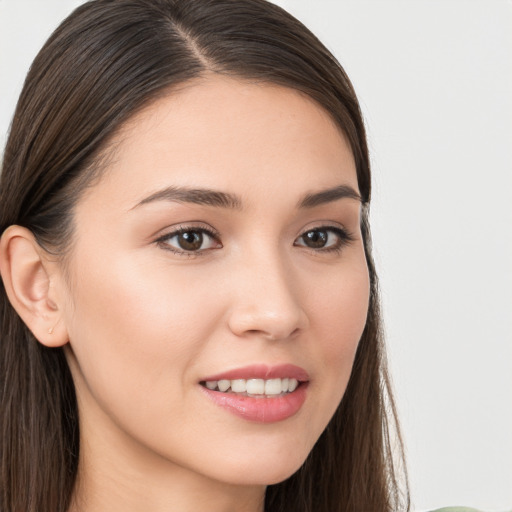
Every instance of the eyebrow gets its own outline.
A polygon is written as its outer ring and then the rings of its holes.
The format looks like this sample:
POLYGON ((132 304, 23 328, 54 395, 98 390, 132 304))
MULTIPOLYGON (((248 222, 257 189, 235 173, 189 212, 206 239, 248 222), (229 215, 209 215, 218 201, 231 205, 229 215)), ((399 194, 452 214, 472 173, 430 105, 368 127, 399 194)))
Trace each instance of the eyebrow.
MULTIPOLYGON (((166 201, 184 203, 188 203, 240 210, 242 209, 242 201, 240 197, 234 194, 224 192, 205 188, 192 188, 171 186, 154 193, 145 198, 135 205, 132 210, 138 207, 152 202, 161 201, 166 201)), ((300 199, 297 205, 298 209, 307 209, 312 208, 346 198, 362 201, 360 194, 349 185, 340 185, 333 188, 327 189, 312 193, 307 193, 304 197, 300 199)))
POLYGON ((191 188, 171 186, 156 192, 147 197, 138 203, 133 209, 146 204, 157 201, 167 201, 185 203, 190 203, 232 209, 242 209, 242 203, 240 198, 236 195, 219 191, 203 188, 191 188))
POLYGON ((345 198, 350 198, 362 203, 362 199, 360 195, 355 189, 348 185, 339 185, 339 186, 313 193, 306 194, 299 202, 298 206, 300 209, 311 208, 336 201, 345 198))

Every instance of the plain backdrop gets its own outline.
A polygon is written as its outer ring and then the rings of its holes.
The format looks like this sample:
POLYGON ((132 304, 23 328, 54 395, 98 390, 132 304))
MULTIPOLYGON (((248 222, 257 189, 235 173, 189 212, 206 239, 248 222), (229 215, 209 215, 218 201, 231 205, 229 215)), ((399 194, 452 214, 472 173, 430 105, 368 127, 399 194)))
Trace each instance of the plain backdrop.
MULTIPOLYGON (((279 4, 303 21, 333 52, 351 77, 361 102, 368 129, 374 176, 374 198, 371 216, 377 265, 381 280, 388 347, 407 450, 413 501, 416 511, 463 503, 489 512, 512 509, 512 4, 511 0, 277 0, 279 4)), ((0 0, 0 141, 3 149, 10 119, 30 62, 58 22, 82 1, 71 0, 0 0)))

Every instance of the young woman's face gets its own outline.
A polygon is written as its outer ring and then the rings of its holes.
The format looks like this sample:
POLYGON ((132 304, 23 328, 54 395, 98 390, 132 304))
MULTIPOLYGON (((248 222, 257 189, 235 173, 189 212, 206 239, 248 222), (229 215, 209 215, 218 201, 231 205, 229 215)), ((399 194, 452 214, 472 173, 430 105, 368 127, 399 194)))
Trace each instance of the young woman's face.
POLYGON ((224 78, 207 78, 166 96, 133 118, 119 133, 103 176, 78 202, 75 213, 75 237, 63 287, 63 317, 69 336, 67 355, 76 385, 81 417, 82 453, 99 452, 105 461, 137 474, 158 467, 228 483, 262 485, 280 482, 298 469, 334 413, 344 393, 368 310, 369 280, 360 228, 360 206, 354 160, 347 142, 325 111, 313 102, 291 89, 224 78))

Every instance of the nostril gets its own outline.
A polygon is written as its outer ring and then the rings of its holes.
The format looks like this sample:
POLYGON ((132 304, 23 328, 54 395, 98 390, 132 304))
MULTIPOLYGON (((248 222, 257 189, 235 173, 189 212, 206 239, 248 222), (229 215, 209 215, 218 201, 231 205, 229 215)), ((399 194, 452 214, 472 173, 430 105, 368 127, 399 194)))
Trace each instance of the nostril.
POLYGON ((292 338, 296 337, 299 333, 301 329, 298 327, 291 332, 289 333, 284 333, 280 334, 276 333, 271 333, 266 336, 268 338, 273 341, 277 341, 288 338, 292 338))
POLYGON ((290 338, 294 338, 300 333, 301 329, 298 327, 291 332, 285 331, 280 332, 276 331, 269 332, 264 330, 250 329, 245 331, 245 335, 249 337, 260 337, 265 338, 272 341, 278 341, 290 338))

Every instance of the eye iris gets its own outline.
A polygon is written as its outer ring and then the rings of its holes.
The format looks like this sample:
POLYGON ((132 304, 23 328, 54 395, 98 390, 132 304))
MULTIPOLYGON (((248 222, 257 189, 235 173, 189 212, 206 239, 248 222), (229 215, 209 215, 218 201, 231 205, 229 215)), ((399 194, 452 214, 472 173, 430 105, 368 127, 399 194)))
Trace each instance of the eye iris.
POLYGON ((188 231, 182 233, 178 235, 178 243, 182 249, 192 251, 200 249, 203 243, 203 235, 201 232, 193 231, 188 231))
POLYGON ((326 231, 315 230, 307 232, 303 235, 303 239, 306 245, 312 248, 321 248, 325 246, 328 240, 328 235, 326 231))

